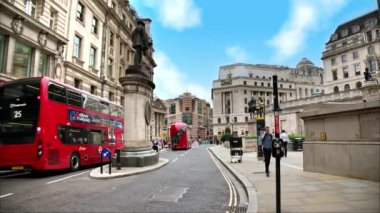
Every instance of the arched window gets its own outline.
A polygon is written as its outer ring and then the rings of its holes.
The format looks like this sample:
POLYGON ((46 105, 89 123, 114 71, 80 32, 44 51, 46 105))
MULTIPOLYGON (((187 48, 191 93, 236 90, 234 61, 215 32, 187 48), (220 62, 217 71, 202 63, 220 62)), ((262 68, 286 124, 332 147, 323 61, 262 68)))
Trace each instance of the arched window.
POLYGON ((377 62, 376 58, 371 58, 369 61, 369 71, 371 72, 375 72, 377 68, 376 66, 377 62))
POLYGON ((345 84, 344 89, 345 92, 349 92, 350 90, 350 85, 349 84, 345 84))
POLYGON ((339 93, 339 88, 340 87, 336 86, 334 88, 334 93, 339 93))
POLYGON ((362 87, 362 81, 361 83, 360 81, 356 83, 356 89, 358 89, 362 87))

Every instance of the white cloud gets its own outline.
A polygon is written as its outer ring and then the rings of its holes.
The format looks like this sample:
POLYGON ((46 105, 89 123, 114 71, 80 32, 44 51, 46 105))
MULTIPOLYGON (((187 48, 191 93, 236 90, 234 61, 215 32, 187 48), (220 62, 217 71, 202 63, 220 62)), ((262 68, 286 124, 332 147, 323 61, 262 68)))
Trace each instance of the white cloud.
POLYGON ((234 63, 238 63, 238 62, 242 63, 248 61, 248 55, 245 50, 243 50, 240 46, 236 45, 232 46, 227 47, 225 51, 228 56, 232 59, 234 63))
POLYGON ((173 63, 169 57, 163 52, 157 51, 154 58, 158 66, 155 68, 154 75, 154 82, 156 85, 154 92, 159 98, 164 99, 176 98, 177 97, 185 92, 189 92, 199 98, 204 99, 212 105, 211 94, 211 88, 207 88, 203 86, 196 82, 191 81, 191 79, 173 63))
POLYGON ((346 4, 347 4, 348 0, 333 0, 335 1, 327 0, 292 0, 292 7, 290 13, 291 14, 288 20, 286 20, 281 30, 268 41, 268 44, 275 49, 275 58, 277 62, 281 62, 295 55, 302 49, 306 42, 308 34, 314 31, 318 31, 318 26, 324 21, 328 20, 346 4))
POLYGON ((165 26, 176 30, 181 31, 185 29, 197 26, 201 24, 201 10, 194 4, 194 0, 142 0, 142 4, 145 6, 155 10, 158 14, 159 21, 165 26))

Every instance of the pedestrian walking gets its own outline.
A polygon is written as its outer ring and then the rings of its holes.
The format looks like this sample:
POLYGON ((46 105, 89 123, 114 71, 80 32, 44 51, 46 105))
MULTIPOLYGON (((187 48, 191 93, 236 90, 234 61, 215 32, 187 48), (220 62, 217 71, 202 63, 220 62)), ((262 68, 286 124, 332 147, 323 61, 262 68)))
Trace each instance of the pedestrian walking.
POLYGON ((284 156, 287 157, 287 145, 289 141, 289 139, 288 134, 284 131, 286 130, 282 130, 282 133, 280 135, 280 139, 282 139, 284 146, 284 156))
POLYGON ((265 130, 264 134, 262 138, 262 144, 264 157, 265 167, 266 176, 269 177, 269 168, 271 156, 272 148, 272 136, 269 131, 269 127, 265 127, 265 130))

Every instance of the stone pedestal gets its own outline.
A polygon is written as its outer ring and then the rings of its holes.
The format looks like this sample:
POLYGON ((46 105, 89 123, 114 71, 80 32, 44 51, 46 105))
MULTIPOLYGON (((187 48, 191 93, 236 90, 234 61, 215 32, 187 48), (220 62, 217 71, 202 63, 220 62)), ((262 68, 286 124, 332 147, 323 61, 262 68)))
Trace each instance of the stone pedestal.
POLYGON ((256 121, 255 119, 252 119, 248 120, 248 135, 255 135, 257 134, 257 130, 256 121))
POLYGON ((380 73, 377 73, 372 76, 373 80, 364 82, 364 83, 363 87, 360 88, 362 92, 363 100, 364 102, 371 101, 376 101, 380 100, 380 73))
MULTIPOLYGON (((152 149, 152 145, 150 141, 151 104, 153 89, 155 88, 155 84, 150 80, 146 73, 148 73, 143 65, 135 65, 129 67, 126 71, 126 76, 119 79, 124 89, 124 143, 121 152, 121 166, 126 167, 141 167, 156 164, 159 159, 159 154, 152 149)), ((116 159, 113 159, 113 165, 116 165, 116 159)))

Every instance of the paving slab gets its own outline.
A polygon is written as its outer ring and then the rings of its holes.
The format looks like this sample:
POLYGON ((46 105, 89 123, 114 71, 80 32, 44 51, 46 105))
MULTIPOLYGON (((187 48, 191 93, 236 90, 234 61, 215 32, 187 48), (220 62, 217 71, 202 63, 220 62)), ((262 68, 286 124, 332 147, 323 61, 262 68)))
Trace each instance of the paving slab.
MULTIPOLYGON (((380 183, 377 182, 350 178, 346 177, 303 171, 303 153, 298 151, 289 151, 287 158, 281 158, 281 212, 380 212, 380 183)), ((276 212, 276 198, 275 159, 271 158, 270 171, 270 177, 266 177, 264 162, 257 160, 257 152, 244 153, 242 163, 230 163, 230 150, 222 146, 214 146, 209 149, 218 159, 234 173, 236 177, 244 179, 243 184, 248 184, 247 190, 249 195, 249 202, 253 202, 256 204, 248 206, 248 212, 276 212)))

